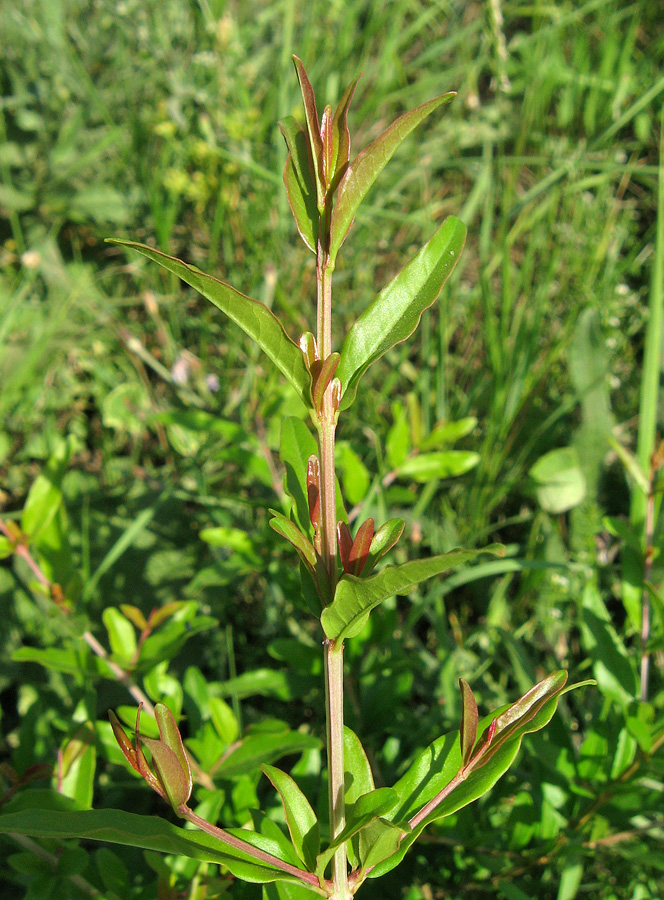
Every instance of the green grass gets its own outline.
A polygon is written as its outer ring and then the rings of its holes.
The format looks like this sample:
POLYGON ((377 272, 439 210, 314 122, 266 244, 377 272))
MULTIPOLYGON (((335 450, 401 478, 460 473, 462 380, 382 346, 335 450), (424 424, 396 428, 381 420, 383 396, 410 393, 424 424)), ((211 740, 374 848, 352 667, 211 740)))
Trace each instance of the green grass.
MULTIPOLYGON (((346 418, 342 434, 371 473, 391 474, 382 452, 398 400, 427 434, 438 421, 475 416, 479 424, 457 447, 480 453, 480 465, 462 478, 425 485, 373 483, 365 513, 403 515, 411 555, 500 540, 509 546, 508 558, 480 566, 386 610, 348 652, 359 672, 350 686, 350 723, 365 735, 386 785, 399 774, 398 763, 456 721, 456 678, 469 677, 485 705, 502 703, 544 671, 565 663, 585 677, 593 659, 584 630, 596 588, 629 655, 638 660, 637 632, 621 606, 619 546, 602 517, 629 517, 630 487, 592 417, 577 367, 590 364, 583 323, 595 322, 602 397, 620 442, 636 450, 639 410, 649 413, 649 441, 638 446, 644 467, 663 418, 652 351, 644 358, 646 325, 662 290, 652 268, 663 259, 657 229, 660 123, 664 89, 664 22, 652 0, 543 3, 442 0, 246 2, 28 0, 7 6, 0 18, 0 502, 3 516, 18 514, 34 479, 62 434, 74 437, 74 457, 64 485, 73 557, 88 584, 87 610, 101 632, 101 609, 129 602, 148 612, 156 604, 194 597, 223 627, 205 644, 183 650, 168 677, 197 664, 223 681, 238 672, 285 666, 276 639, 317 646, 291 599, 297 587, 289 554, 267 529, 265 508, 279 504, 278 428, 298 404, 235 327, 157 267, 102 242, 107 235, 149 241, 278 309, 294 339, 311 324, 316 274, 296 235, 280 177, 286 156, 276 119, 300 111, 291 53, 301 56, 319 96, 333 104, 348 81, 363 72, 350 115, 359 149, 396 115, 445 90, 458 90, 458 98, 407 140, 362 208, 335 274, 338 345, 348 324, 449 213, 466 221, 470 235, 460 265, 413 343, 396 349, 363 381, 362 404, 346 418), (540 508, 528 470, 549 449, 576 446, 593 491, 571 515, 552 515, 540 508), (211 525, 239 529, 252 536, 252 553, 209 547, 197 534, 211 525), (147 522, 124 548, 123 537, 143 515, 147 522), (640 401, 642 363, 651 394, 640 401)), ((524 748, 519 772, 532 791, 505 780, 488 799, 432 833, 386 888, 367 885, 364 895, 492 897, 570 900, 579 873, 579 896, 626 900, 661 896, 661 812, 644 788, 592 812, 593 797, 609 777, 597 762, 624 721, 599 692, 588 692, 567 707, 568 743, 562 726, 524 748), (576 795, 561 792, 567 756, 580 755, 586 768, 576 795), (660 829, 612 844, 608 835, 642 827, 646 816, 660 829)), ((14 764, 51 760, 84 687, 31 665, 2 662, 3 736, 0 754, 14 764)), ((24 643, 57 644, 58 623, 32 595, 27 572, 2 566, 0 588, 9 615, 1 658, 24 643)), ((293 714, 281 695, 242 698, 244 722, 293 714)), ((309 686, 302 706, 314 728, 322 722, 322 700, 303 661, 290 683, 309 686)), ((239 819, 258 788, 242 781, 224 810, 239 819)), ((655 661, 651 672, 653 717, 662 717, 662 674, 655 661)), ((661 786, 661 751, 646 774, 661 786)), ((299 763, 302 779, 314 781, 312 760, 299 763)), ((6 890, 27 890, 14 868, 6 890)), ((127 702, 106 685, 99 701, 127 702)), ((231 897, 259 897, 234 885, 231 897)), ((655 638, 663 631, 654 609, 655 638)))

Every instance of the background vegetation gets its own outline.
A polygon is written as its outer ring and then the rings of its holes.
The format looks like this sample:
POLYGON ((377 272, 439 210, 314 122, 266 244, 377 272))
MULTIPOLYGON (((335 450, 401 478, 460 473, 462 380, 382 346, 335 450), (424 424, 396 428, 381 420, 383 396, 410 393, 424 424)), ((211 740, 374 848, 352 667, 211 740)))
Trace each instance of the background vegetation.
MULTIPOLYGON (((664 18, 652 0, 535 3, 449 0, 227 2, 26 0, 2 6, 0 29, 0 508, 5 521, 19 520, 35 478, 55 491, 49 517, 34 528, 34 558, 76 605, 70 617, 37 590, 24 558, 0 563, 3 789, 12 803, 32 776, 93 805, 168 814, 122 765, 105 720, 106 709, 133 703, 123 686, 82 655, 80 636, 87 626, 154 699, 171 695, 186 712, 192 749, 206 767, 241 735, 274 737, 314 799, 321 792, 316 741, 324 722, 318 635, 301 624, 293 553, 267 528, 267 508, 283 501, 279 440, 282 417, 301 414, 298 402, 234 327, 203 300, 148 262, 103 243, 105 236, 136 238, 195 264, 280 310, 294 339, 310 325, 316 272, 297 238, 280 179, 286 153, 276 120, 301 111, 290 55, 301 55, 320 98, 334 103, 347 82, 363 71, 351 113, 358 149, 400 112, 448 89, 459 91, 455 102, 423 125, 381 175, 381 205, 365 204, 336 274, 337 336, 450 212, 470 227, 465 255, 415 343, 393 352, 367 381, 341 435, 339 466, 354 513, 405 517, 410 557, 502 540, 509 552, 398 599, 349 644, 348 721, 370 749, 378 781, 391 785, 405 760, 459 720, 456 679, 466 677, 486 710, 515 697, 556 667, 600 683, 569 696, 548 731, 526 741, 517 766, 488 797, 429 830, 403 868, 364 896, 465 898, 647 900, 664 894, 662 603, 654 589, 649 702, 638 701, 644 501, 632 457, 645 412, 657 422, 658 357, 642 368, 647 324, 661 297, 655 276, 664 248, 656 239, 661 108, 664 91, 664 18), (412 464, 438 422, 459 422, 457 448, 479 454, 473 469, 451 480, 412 464), (117 609, 125 603, 143 612, 179 602, 138 668, 134 651, 138 634, 117 609), (652 393, 641 398, 643 370, 652 393)), ((260 887, 236 883, 211 866, 99 846, 23 845, 3 838, 0 888, 18 897, 259 898, 260 887)), ((240 826, 270 789, 249 750, 243 762, 216 772, 219 821, 240 826)), ((656 590, 661 577, 656 553, 647 573, 656 590)), ((639 454, 648 481, 649 450, 639 454)))

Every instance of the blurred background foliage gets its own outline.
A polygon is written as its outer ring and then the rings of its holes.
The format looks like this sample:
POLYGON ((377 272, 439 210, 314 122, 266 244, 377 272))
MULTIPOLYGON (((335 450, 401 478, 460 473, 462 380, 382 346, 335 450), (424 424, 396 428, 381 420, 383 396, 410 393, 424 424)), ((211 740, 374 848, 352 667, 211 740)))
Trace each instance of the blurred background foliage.
MULTIPOLYGON (((351 517, 402 515, 407 521, 403 558, 500 540, 508 546, 507 558, 471 568, 395 601, 349 644, 348 719, 370 749, 378 783, 391 784, 416 751, 459 721, 456 679, 466 677, 486 709, 513 698, 555 667, 601 682, 570 697, 548 733, 528 741, 517 767, 487 799, 432 828, 398 872, 364 889, 366 896, 443 897, 654 899, 664 894, 661 735, 663 710, 661 602, 655 589, 650 703, 638 702, 639 622, 625 610, 620 541, 639 545, 627 524, 635 484, 620 460, 637 442, 643 354, 656 246, 660 119, 664 89, 664 15, 653 0, 533 2, 437 0, 231 2, 227 0, 25 0, 1 5, 0 33, 0 511, 19 520, 31 487, 44 467, 59 496, 34 542, 36 558, 90 628, 156 699, 178 697, 198 759, 214 758, 213 722, 222 747, 259 728, 281 727, 300 782, 321 798, 319 750, 292 742, 302 725, 319 737, 324 721, 317 634, 301 616, 293 554, 267 527, 267 507, 284 503, 279 445, 283 416, 304 416, 298 401, 237 329, 174 277, 104 241, 107 235, 141 240, 194 264, 277 309, 293 338, 312 327, 316 271, 297 237, 281 180, 286 151, 276 121, 301 110, 290 54, 302 57, 321 101, 334 103, 349 80, 363 72, 349 119, 356 152, 400 113, 447 89, 459 91, 453 104, 424 124, 392 161, 359 214, 335 275, 337 344, 348 325, 448 213, 466 221, 470 236, 461 263, 414 341, 395 350, 366 377, 360 400, 341 422, 339 464, 351 517), (137 669, 118 609, 124 603, 143 611, 182 601, 173 632, 137 669), (209 697, 229 701, 222 714, 209 697)), ((81 633, 33 585, 24 560, 0 563, 2 754, 7 785, 33 765, 61 761, 82 722, 97 722, 98 759, 86 775, 96 804, 162 812, 118 763, 103 723, 106 707, 130 703, 120 684, 42 653, 75 644, 81 633)), ((4 840, 3 890, 29 897, 91 896, 69 877, 73 871, 106 897, 260 897, 260 888, 235 883, 212 868, 125 850, 90 849, 61 870, 4 840)), ((241 824, 270 791, 247 763, 229 769, 216 787, 220 822, 241 824)), ((650 579, 662 578, 656 556, 650 579)))

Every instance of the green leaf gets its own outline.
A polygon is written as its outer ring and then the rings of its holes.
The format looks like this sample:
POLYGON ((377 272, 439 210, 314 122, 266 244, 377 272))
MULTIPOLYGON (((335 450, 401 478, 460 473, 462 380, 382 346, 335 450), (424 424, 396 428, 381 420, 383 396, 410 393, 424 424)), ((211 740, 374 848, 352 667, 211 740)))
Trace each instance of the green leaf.
POLYGON ((345 803, 349 806, 353 805, 361 796, 374 791, 374 781, 370 765, 365 751, 357 735, 348 727, 344 725, 344 759, 345 781, 345 803))
POLYGON ((471 433, 478 424, 477 418, 473 417, 467 417, 457 421, 443 422, 435 426, 430 433, 419 442, 418 447, 421 451, 427 451, 437 449, 447 445, 452 444, 471 433))
MULTIPOLYGON (((516 757, 524 735, 542 729, 551 719, 555 711, 566 680, 566 672, 556 672, 536 686, 498 717, 494 739, 485 755, 481 756, 480 763, 470 770, 426 817, 405 836, 397 852, 370 872, 369 877, 377 877, 389 871, 399 863, 407 850, 428 823, 452 814, 489 791, 510 766, 516 757)), ((402 798, 402 805, 388 816, 391 821, 398 822, 410 820, 452 782, 463 768, 459 733, 442 736, 418 756, 411 769, 393 786, 402 798)), ((491 715, 482 722, 486 726, 495 718, 491 715)))
POLYGON ((262 769, 280 795, 284 808, 287 823, 293 844, 298 855, 309 871, 314 871, 316 867, 316 858, 320 850, 320 836, 317 818, 309 802, 296 783, 289 775, 269 765, 262 765, 262 769))
POLYGON ((61 773, 59 781, 59 791, 75 800, 80 807, 88 808, 92 806, 96 766, 97 752, 95 733, 89 725, 83 724, 64 745, 61 757, 61 773))
POLYGON ((359 633, 363 627, 371 610, 393 595, 409 593, 418 583, 443 573, 474 558, 481 553, 501 553, 503 549, 500 545, 492 545, 482 550, 458 550, 421 560, 414 560, 398 566, 388 566, 375 575, 364 579, 345 574, 339 581, 333 602, 322 611, 321 622, 328 639, 342 641, 359 633))
POLYGON ((369 145, 361 151, 349 166, 339 184, 336 202, 332 213, 330 232, 330 258, 333 264, 338 252, 349 231, 358 207, 382 170, 403 141, 428 115, 443 104, 450 102, 455 95, 453 91, 430 100, 400 117, 369 145))
MULTIPOLYGON (((203 832, 180 828, 160 818, 138 815, 113 809, 58 812, 35 809, 0 816, 0 832, 22 834, 43 839, 66 839, 79 838, 89 840, 104 841, 196 859, 226 866, 233 875, 249 882, 262 883, 278 880, 294 880, 291 876, 262 862, 256 862, 249 853, 224 845, 217 839, 203 832)), ((240 829, 238 836, 246 840, 250 834, 240 829)))
POLYGON ((398 467, 397 473, 400 478, 408 478, 420 483, 426 483, 435 479, 441 479, 457 477, 469 471, 479 463, 480 457, 477 452, 454 450, 446 450, 437 452, 421 453, 410 457, 398 467))
POLYGON ((464 679, 459 679, 459 683, 462 696, 462 714, 460 730, 460 742, 463 766, 469 762, 476 743, 478 722, 479 718, 477 705, 474 695, 470 686, 464 679))
POLYGON ((239 732, 239 728, 236 716, 230 706, 222 699, 218 697, 210 697, 208 702, 209 706, 210 716, 216 732, 226 745, 230 745, 238 738, 239 732))
POLYGON ((168 796, 168 800, 175 811, 188 800, 191 789, 190 785, 191 777, 187 778, 186 774, 183 770, 175 753, 162 741, 140 736, 141 745, 146 746, 152 755, 152 765, 159 782, 168 796))
POLYGON ((367 495, 371 480, 370 474, 363 462, 348 441, 336 441, 335 450, 335 458, 345 496, 350 504, 355 505, 361 503, 367 495))
POLYGON ((108 633, 112 652, 117 661, 126 666, 132 661, 137 648, 135 627, 116 607, 106 607, 102 613, 102 619, 108 633))
POLYGON ((312 252, 317 253, 317 247, 319 228, 319 214, 317 206, 316 183, 309 148, 307 136, 304 130, 294 117, 286 117, 279 125, 287 145, 289 152, 284 171, 283 178, 289 203, 299 232, 305 244, 312 252))
POLYGON ((359 856, 361 871, 363 873, 376 866, 396 853, 404 836, 404 829, 380 817, 362 830, 359 835, 359 856))
MULTIPOLYGON (((398 794, 392 788, 379 788, 359 797, 355 803, 347 807, 347 817, 345 826, 343 830, 318 857, 316 863, 316 874, 321 878, 327 865, 332 858, 336 849, 341 845, 359 835, 380 817, 392 811, 399 803, 400 799, 398 794)), ((353 863, 359 862, 360 855, 349 845, 348 850, 349 860, 353 863)))
POLYGON ((298 553, 303 562, 307 564, 313 569, 316 567, 316 554, 313 545, 305 535, 304 536, 295 523, 273 509, 268 510, 273 516, 269 523, 273 530, 288 540, 298 553))
POLYGON ((163 703, 156 703, 155 708, 155 715, 161 740, 173 753, 186 778, 187 795, 185 801, 189 798, 193 784, 188 759, 183 744, 180 732, 173 714, 169 708, 163 703))
POLYGON ((342 348, 340 361, 336 374, 342 385, 341 409, 348 408, 354 400, 360 379, 368 367, 394 346, 408 338, 418 326, 422 313, 434 303, 444 283, 457 263, 465 242, 466 228, 459 219, 449 216, 433 236, 382 291, 356 321, 346 336, 342 348))
POLYGON ((21 529, 31 541, 36 541, 41 532, 45 531, 50 524, 60 508, 62 501, 61 483, 69 461, 71 446, 69 442, 62 439, 49 459, 42 473, 36 478, 29 491, 21 518, 21 529))
POLYGON ((574 447, 554 449, 542 456, 529 470, 529 474, 537 484, 537 497, 542 509, 552 514, 558 514, 568 511, 582 502, 586 494, 586 481, 580 466, 578 454, 574 447))
POLYGON ((12 555, 13 551, 13 546, 9 539, 2 535, 0 535, 0 559, 6 558, 12 555))
POLYGON ((318 451, 316 441, 304 422, 300 419, 291 416, 284 419, 282 423, 280 451, 280 458, 286 470, 286 490, 295 503, 295 514, 301 531, 305 534, 309 533, 310 525, 306 478, 308 462, 311 455, 316 455, 318 451))
POLYGON ((399 540, 405 527, 405 521, 400 518, 394 518, 383 524, 375 533, 372 540, 366 565, 364 569, 365 577, 368 576, 375 566, 396 544, 399 540))
POLYGON ((195 289, 220 309, 255 341, 293 386, 307 408, 311 406, 309 391, 310 378, 299 347, 288 337, 280 320, 262 303, 241 293, 222 281, 206 274, 178 259, 136 242, 113 239, 106 239, 111 243, 133 249, 164 267, 195 289))
POLYGON ((225 758, 215 770, 215 774, 220 777, 229 778, 257 770, 264 764, 269 764, 286 755, 297 754, 309 749, 316 749, 320 747, 320 741, 314 736, 284 729, 281 733, 261 733, 251 734, 244 738, 236 749, 225 758))

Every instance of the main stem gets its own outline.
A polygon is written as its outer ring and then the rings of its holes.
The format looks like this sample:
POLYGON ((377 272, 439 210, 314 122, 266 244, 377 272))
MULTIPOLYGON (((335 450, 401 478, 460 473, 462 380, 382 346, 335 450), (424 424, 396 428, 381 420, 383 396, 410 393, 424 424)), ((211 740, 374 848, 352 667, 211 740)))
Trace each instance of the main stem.
MULTIPOLYGON (((345 825, 345 799, 343 720, 343 644, 327 641, 325 647, 326 732, 327 740, 330 826, 332 840, 342 832, 345 825)), ((335 441, 336 415, 333 407, 331 385, 325 392, 318 429, 321 511, 321 549, 332 593, 335 589, 337 570, 336 499, 335 468, 335 441)), ((320 358, 324 361, 332 351, 331 313, 332 309, 332 270, 327 263, 327 253, 319 243, 317 265, 317 341, 320 358)), ((332 859, 332 877, 333 891, 330 900, 350 900, 346 847, 341 845, 332 859)))

